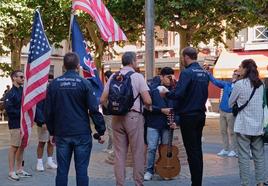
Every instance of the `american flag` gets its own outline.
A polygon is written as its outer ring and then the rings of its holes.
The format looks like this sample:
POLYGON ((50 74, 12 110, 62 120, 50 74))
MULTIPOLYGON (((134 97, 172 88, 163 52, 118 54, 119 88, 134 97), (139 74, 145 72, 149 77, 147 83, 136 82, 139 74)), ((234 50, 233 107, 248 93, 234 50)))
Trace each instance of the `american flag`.
POLYGON ((91 15, 96 22, 100 30, 101 35, 104 41, 109 42, 114 41, 127 40, 126 36, 125 35, 121 29, 115 21, 101 0, 73 0, 73 9, 76 10, 81 10, 86 12, 91 15))
POLYGON ((36 108, 36 104, 46 97, 46 93, 50 64, 50 60, 51 48, 47 38, 44 31, 43 25, 40 14, 37 9, 34 16, 34 20, 32 30, 28 59, 25 70, 25 79, 23 91, 21 111, 21 134, 22 142, 21 146, 26 147, 28 143, 31 132, 32 127, 34 120, 36 108))

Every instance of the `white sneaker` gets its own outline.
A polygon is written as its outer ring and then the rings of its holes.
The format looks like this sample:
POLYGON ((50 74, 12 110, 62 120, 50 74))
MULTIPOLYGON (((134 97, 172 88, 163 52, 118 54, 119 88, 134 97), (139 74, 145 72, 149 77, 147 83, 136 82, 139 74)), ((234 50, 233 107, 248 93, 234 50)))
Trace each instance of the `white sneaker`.
POLYGON ((108 148, 102 150, 102 151, 109 154, 113 153, 113 150, 111 149, 106 149, 108 148))
POLYGON ((218 153, 216 154, 219 156, 227 156, 229 152, 230 151, 227 151, 223 149, 218 153))
POLYGON ((33 175, 23 170, 19 171, 18 170, 16 174, 21 178, 33 177, 31 176, 33 175))
POLYGON ((36 170, 41 172, 45 170, 44 169, 43 163, 37 162, 36 169, 36 170))
POLYGON ((230 157, 236 157, 237 155, 234 151, 230 151, 227 156, 230 157))
POLYGON ((15 172, 11 172, 10 174, 9 172, 8 179, 14 181, 19 181, 20 178, 19 177, 15 172))
POLYGON ((152 178, 152 174, 150 172, 146 172, 144 176, 144 180, 146 181, 150 181, 152 178))
POLYGON ((57 163, 56 165, 53 161, 51 162, 47 162, 46 167, 49 169, 57 169, 57 163))

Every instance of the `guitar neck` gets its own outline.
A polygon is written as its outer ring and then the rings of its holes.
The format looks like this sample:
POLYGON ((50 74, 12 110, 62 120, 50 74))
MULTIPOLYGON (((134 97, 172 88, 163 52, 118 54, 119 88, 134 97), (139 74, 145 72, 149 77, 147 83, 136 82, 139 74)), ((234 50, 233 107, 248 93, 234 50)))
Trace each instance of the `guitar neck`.
MULTIPOLYGON (((168 152, 172 152, 172 148, 173 136, 174 129, 169 128, 168 139, 168 152)), ((174 114, 172 110, 168 116, 168 125, 170 125, 174 123, 174 114)))

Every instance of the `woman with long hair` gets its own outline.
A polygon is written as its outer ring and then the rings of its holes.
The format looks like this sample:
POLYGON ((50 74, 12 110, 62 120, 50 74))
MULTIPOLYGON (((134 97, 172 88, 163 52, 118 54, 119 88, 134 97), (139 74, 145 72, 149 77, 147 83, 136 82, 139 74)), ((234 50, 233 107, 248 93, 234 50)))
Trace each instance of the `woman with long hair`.
POLYGON ((263 99, 264 87, 262 82, 259 77, 259 75, 255 61, 252 59, 247 59, 242 61, 241 65, 239 67, 240 80, 235 83, 231 94, 229 100, 229 104, 232 108, 236 102, 239 108, 246 103, 248 103, 238 114, 235 119, 234 128, 237 137, 238 149, 238 158, 240 174, 241 184, 243 186, 247 186, 251 185, 250 180, 250 150, 251 150, 255 168, 255 176, 256 182, 258 186, 263 186, 265 181, 265 169, 264 148, 264 144, 262 139, 263 127, 263 99))

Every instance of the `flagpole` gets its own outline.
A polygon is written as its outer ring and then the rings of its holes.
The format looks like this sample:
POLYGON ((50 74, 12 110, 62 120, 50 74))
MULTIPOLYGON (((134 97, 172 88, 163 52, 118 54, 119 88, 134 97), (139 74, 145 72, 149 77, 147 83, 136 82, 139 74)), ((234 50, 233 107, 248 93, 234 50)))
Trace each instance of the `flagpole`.
POLYGON ((154 19, 155 15, 154 11, 154 0, 146 0, 145 5, 146 10, 145 11, 145 33, 146 37, 145 50, 146 56, 145 63, 146 79, 150 79, 153 78, 155 70, 155 51, 154 42, 154 19))
POLYGON ((69 29, 68 36, 68 51, 70 52, 72 47, 71 44, 71 34, 72 22, 75 14, 75 10, 72 9, 70 19, 69 29))

